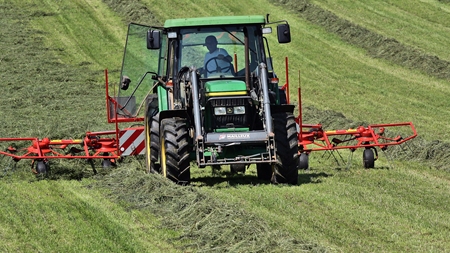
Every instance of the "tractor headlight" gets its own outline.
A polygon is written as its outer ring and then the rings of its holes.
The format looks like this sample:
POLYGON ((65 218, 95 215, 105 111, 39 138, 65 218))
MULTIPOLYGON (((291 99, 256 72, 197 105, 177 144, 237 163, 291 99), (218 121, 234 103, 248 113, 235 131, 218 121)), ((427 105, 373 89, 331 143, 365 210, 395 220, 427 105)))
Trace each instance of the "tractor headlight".
POLYGON ((247 128, 251 125, 249 122, 251 118, 248 114, 253 111, 250 104, 251 96, 232 96, 226 97, 214 96, 208 99, 208 103, 207 110, 210 117, 208 117, 210 125, 211 125, 209 130, 219 129, 242 128, 247 128))
POLYGON ((232 109, 234 109, 234 114, 245 114, 245 106, 236 106, 232 109))
POLYGON ((234 114, 239 115, 245 114, 245 106, 236 106, 232 107, 215 107, 214 110, 214 114, 217 115, 230 115, 234 114))
POLYGON ((217 115, 224 115, 228 114, 226 112, 226 107, 215 107, 214 110, 214 114, 217 115))

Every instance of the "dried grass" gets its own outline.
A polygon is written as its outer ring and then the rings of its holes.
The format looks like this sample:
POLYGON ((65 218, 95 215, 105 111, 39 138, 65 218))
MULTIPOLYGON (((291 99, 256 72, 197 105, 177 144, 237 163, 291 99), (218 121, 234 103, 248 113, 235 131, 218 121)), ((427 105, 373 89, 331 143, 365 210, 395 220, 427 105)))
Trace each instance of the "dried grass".
POLYGON ((178 246, 181 241, 183 251, 208 252, 326 252, 324 248, 315 245, 282 231, 271 228, 264 220, 238 206, 230 202, 223 202, 208 194, 202 193, 199 188, 178 186, 158 175, 149 175, 137 170, 119 169, 101 178, 94 186, 110 190, 109 197, 115 201, 126 203, 129 208, 145 210, 159 217, 164 228, 182 231, 182 235, 175 239, 178 246))
POLYGON ((278 2, 285 5, 290 9, 296 12, 301 17, 315 24, 322 26, 328 31, 337 35, 344 41, 367 50, 368 55, 375 58, 382 58, 390 61, 396 64, 412 69, 418 70, 435 77, 450 80, 450 62, 441 59, 437 56, 427 54, 418 49, 411 46, 404 45, 395 39, 383 36, 339 17, 333 13, 313 4, 306 0, 283 0, 278 2))

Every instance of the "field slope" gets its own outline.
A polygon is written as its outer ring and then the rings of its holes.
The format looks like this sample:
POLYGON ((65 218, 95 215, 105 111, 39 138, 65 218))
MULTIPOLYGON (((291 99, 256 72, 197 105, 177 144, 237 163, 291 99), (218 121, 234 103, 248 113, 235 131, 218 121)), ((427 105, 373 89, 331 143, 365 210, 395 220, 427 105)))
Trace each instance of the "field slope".
POLYGON ((91 167, 83 161, 55 161, 48 179, 31 175, 28 161, 15 162, 0 156, 0 251, 5 252, 354 252, 449 252, 450 222, 450 127, 448 123, 450 116, 450 55, 448 49, 450 41, 449 1, 424 1, 369 1, 299 0, 267 1, 263 0, 233 1, 169 1, 136 0, 132 1, 92 0, 57 1, 40 0, 8 1, 0 0, 0 40, 1 120, 0 137, 81 138, 86 132, 113 129, 105 120, 103 71, 108 68, 113 84, 118 82, 127 22, 161 25, 168 18, 201 16, 270 14, 270 20, 288 20, 291 26, 293 42, 286 45, 271 44, 271 50, 280 76, 284 76, 284 57, 289 56, 291 96, 296 104, 296 88, 301 82, 306 123, 323 123, 325 128, 345 128, 364 123, 382 123, 413 121, 420 135, 404 153, 396 149, 387 151, 391 160, 381 152, 375 169, 364 170, 361 165, 361 151, 353 152, 353 162, 347 166, 347 159, 352 153, 343 150, 340 154, 310 154, 311 170, 300 172, 298 187, 278 186, 258 182, 254 168, 250 168, 245 175, 231 176, 226 169, 213 174, 210 169, 194 169, 192 187, 178 187, 156 175, 144 174, 142 158, 128 158, 116 169, 99 169, 99 175, 94 176, 91 167))

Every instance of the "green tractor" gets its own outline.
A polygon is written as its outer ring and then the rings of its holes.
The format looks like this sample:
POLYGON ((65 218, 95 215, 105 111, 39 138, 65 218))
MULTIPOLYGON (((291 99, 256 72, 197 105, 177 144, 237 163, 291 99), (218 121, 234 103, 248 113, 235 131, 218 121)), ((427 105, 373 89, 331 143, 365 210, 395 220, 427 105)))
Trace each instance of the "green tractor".
POLYGON ((268 41, 265 35, 272 33, 272 24, 276 24, 278 43, 289 43, 291 39, 288 22, 284 21, 269 23, 268 16, 230 16, 175 19, 167 20, 163 27, 150 27, 133 23, 129 25, 121 75, 121 87, 118 98, 121 105, 118 109, 118 114, 125 118, 133 118, 143 114, 145 127, 145 145, 146 167, 149 172, 158 173, 179 184, 189 184, 191 179, 190 170, 191 162, 195 161, 199 168, 229 166, 231 172, 243 172, 252 164, 256 165, 258 179, 275 183, 298 184, 298 136, 294 113, 294 105, 287 104, 285 91, 279 87, 278 79, 273 69, 268 41), (139 105, 135 101, 142 101, 139 105))

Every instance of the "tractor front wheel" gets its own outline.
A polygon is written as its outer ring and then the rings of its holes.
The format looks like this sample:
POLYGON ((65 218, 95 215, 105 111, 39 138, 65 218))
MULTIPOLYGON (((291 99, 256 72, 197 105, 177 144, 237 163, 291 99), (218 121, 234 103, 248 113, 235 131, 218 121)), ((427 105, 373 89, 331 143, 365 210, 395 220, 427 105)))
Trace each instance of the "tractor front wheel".
POLYGON ((180 118, 169 118, 161 120, 161 136, 160 141, 161 149, 160 151, 161 169, 164 176, 176 183, 185 185, 190 183, 190 162, 189 158, 190 152, 189 137, 186 119, 180 118))
POLYGON ((147 171, 150 173, 160 173, 161 171, 159 164, 157 164, 158 160, 158 157, 160 149, 160 138, 159 129, 160 131, 159 122, 159 113, 154 116, 149 115, 146 119, 146 123, 145 132, 146 133, 145 138, 146 159, 147 171))
POLYGON ((275 137, 275 141, 277 158, 277 162, 275 166, 271 181, 276 184, 281 183, 296 185, 298 182, 298 169, 297 167, 299 162, 298 151, 298 136, 295 119, 293 113, 286 112, 282 113, 275 113, 273 117, 275 137))

